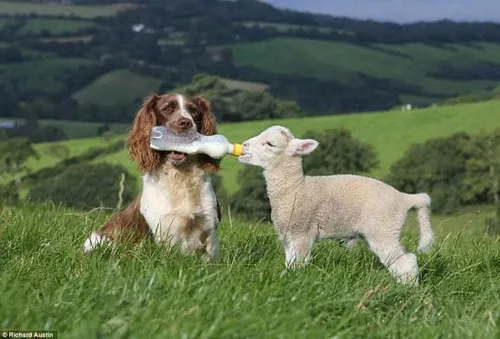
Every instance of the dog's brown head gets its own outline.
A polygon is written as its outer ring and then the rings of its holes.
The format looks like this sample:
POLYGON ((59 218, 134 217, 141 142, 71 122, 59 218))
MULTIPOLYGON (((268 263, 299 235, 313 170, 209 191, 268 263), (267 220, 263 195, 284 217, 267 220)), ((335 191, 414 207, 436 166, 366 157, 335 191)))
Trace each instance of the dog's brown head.
MULTIPOLYGON (((205 135, 212 135, 217 133, 216 121, 212 114, 209 101, 201 96, 191 97, 179 94, 167 94, 161 95, 153 94, 146 99, 136 116, 127 140, 127 147, 132 159, 136 161, 141 172, 149 172, 166 161, 175 166, 179 166, 186 162, 188 155, 182 153, 170 151, 157 151, 150 148, 150 135, 152 127, 162 125, 167 127, 169 131, 178 134, 188 134, 196 131, 205 135)), ((203 169, 211 173, 219 171, 219 160, 212 159, 206 155, 196 155, 203 169)))

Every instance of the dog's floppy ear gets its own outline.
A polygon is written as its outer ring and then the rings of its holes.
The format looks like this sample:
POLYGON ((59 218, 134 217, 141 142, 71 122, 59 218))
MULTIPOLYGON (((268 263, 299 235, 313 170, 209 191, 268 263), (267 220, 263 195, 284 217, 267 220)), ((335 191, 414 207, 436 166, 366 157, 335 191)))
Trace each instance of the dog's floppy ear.
MULTIPOLYGON (((201 119, 199 129, 200 133, 207 136, 217 134, 217 125, 216 120, 214 116, 211 111, 211 105, 209 101, 205 98, 201 96, 196 96, 198 97, 193 98, 201 113, 201 119)), ((215 173, 219 171, 220 167, 220 160, 211 158, 208 155, 200 154, 200 158, 203 165, 202 166, 204 170, 211 173, 215 173)))
POLYGON ((199 108, 200 112, 201 112, 200 133, 206 135, 212 135, 217 133, 217 127, 216 120, 211 111, 211 104, 207 99, 202 96, 198 96, 194 98, 194 101, 199 108))
POLYGON ((156 108, 157 102, 160 97, 158 94, 152 94, 146 98, 142 106, 137 113, 127 139, 127 148, 132 159, 137 162, 138 170, 141 172, 149 172, 161 162, 160 154, 150 148, 150 135, 152 127, 156 126, 157 120, 156 108))

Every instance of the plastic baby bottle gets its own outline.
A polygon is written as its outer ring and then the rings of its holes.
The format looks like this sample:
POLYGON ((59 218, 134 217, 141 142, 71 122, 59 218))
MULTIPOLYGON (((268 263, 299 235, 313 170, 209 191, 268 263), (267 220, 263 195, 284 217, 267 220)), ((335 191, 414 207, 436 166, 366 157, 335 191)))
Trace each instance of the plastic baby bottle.
POLYGON ((167 128, 163 126, 156 126, 151 129, 150 146, 153 149, 163 151, 174 151, 189 154, 203 153, 215 159, 219 159, 229 154, 234 156, 238 156, 242 154, 242 144, 230 143, 223 135, 219 134, 209 136, 203 135, 197 132, 187 135, 177 135, 169 132, 167 128))

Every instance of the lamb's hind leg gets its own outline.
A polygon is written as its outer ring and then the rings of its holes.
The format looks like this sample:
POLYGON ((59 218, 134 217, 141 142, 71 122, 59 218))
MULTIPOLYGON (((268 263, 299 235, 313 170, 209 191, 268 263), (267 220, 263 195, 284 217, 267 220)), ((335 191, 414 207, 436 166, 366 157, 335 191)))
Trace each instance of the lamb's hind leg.
POLYGON ((307 265, 310 261, 310 257, 314 239, 306 235, 288 237, 284 239, 285 257, 285 264, 288 269, 294 269, 299 266, 307 265))
POLYGON ((384 266, 388 268, 392 275, 396 278, 398 282, 405 284, 413 284, 418 287, 418 266, 415 254, 406 252, 399 241, 399 236, 392 235, 392 237, 385 237, 380 234, 375 235, 367 235, 365 236, 371 250, 377 255, 384 266))

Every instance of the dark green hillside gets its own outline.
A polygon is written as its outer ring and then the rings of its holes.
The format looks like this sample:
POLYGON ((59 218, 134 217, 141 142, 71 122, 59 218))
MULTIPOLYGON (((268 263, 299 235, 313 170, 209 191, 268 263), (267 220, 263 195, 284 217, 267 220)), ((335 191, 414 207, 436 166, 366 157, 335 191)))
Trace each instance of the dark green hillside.
MULTIPOLYGON (((468 95, 478 97, 500 85, 500 25, 485 23, 460 23, 444 21, 431 23, 403 25, 355 20, 283 10, 252 0, 225 1, 219 0, 174 0, 164 4, 153 1, 132 1, 125 4, 118 1, 75 0, 72 4, 61 5, 38 2, 0 1, 0 101, 16 107, 1 112, 2 117, 32 115, 52 119, 68 119, 68 109, 75 120, 105 122, 129 122, 143 96, 153 90, 167 91, 186 86, 196 74, 205 73, 221 77, 225 96, 234 97, 233 91, 265 92, 276 98, 299 103, 302 115, 331 114, 382 110, 409 103, 418 106, 437 104, 468 95), (34 102, 41 99, 53 106, 39 114, 34 102), (121 101, 120 94, 128 98, 121 101)), ((233 114, 232 121, 251 118, 233 114)), ((237 110, 253 111, 243 104, 237 110)), ((236 98, 242 103, 249 102, 242 96, 236 98)))

